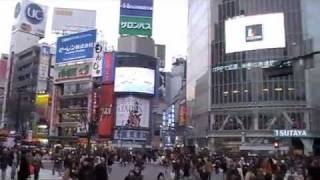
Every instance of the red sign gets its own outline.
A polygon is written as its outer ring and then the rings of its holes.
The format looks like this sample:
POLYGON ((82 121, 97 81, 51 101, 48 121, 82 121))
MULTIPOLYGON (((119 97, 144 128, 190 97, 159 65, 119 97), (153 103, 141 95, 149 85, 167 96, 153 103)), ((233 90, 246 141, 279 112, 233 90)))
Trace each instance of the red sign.
POLYGON ((179 126, 185 126, 187 123, 187 108, 185 100, 184 102, 183 102, 179 104, 179 126))
POLYGON ((104 57, 105 59, 104 58, 103 73, 103 82, 113 82, 114 80, 114 66, 113 53, 109 52, 107 52, 104 57))
POLYGON ((100 137, 111 137, 112 135, 113 122, 114 112, 114 94, 113 90, 114 88, 113 84, 105 84, 107 85, 102 85, 100 99, 99 98, 100 106, 100 115, 98 131, 100 137))

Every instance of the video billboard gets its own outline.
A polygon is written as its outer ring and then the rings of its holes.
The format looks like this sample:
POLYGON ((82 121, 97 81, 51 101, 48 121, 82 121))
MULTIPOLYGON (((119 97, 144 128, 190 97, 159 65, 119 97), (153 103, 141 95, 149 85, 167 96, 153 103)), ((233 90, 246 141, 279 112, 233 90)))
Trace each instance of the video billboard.
POLYGON ((57 41, 56 56, 56 64, 62 63, 66 63, 71 61, 82 60, 91 60, 94 56, 94 51, 96 40, 96 34, 97 34, 96 30, 92 30, 88 31, 75 34, 59 37, 57 41))
POLYGON ((136 97, 132 96, 127 96, 125 97, 118 97, 116 101, 116 126, 125 126, 131 128, 147 128, 149 127, 150 115, 150 101, 146 99, 136 97))
POLYGON ((29 33, 40 37, 40 38, 44 37, 45 33, 46 24, 48 13, 48 7, 27 0, 23 0, 19 2, 18 2, 15 7, 14 18, 15 18, 13 28, 12 26, 12 31, 17 31, 17 30, 29 33))
POLYGON ((65 31, 78 32, 85 31, 96 28, 96 11, 94 10, 71 9, 69 8, 54 8, 53 16, 52 29, 54 31, 65 31))
POLYGON ((151 69, 144 68, 138 67, 117 67, 115 71, 115 92, 133 92, 150 94, 154 94, 155 78, 155 71, 151 69))
POLYGON ((236 17, 232 19, 225 21, 225 35, 226 49, 226 53, 231 53, 245 51, 262 49, 277 48, 282 48, 286 47, 285 33, 284 14, 282 13, 274 13, 272 14, 268 14, 251 16, 243 17, 236 17))

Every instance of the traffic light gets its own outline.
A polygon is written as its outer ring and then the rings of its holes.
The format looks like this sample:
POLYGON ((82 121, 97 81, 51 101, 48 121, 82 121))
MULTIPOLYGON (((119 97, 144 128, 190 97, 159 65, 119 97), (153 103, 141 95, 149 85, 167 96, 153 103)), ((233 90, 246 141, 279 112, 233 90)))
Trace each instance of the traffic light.
POLYGON ((278 142, 274 142, 273 144, 274 148, 278 149, 279 147, 279 143, 278 142))

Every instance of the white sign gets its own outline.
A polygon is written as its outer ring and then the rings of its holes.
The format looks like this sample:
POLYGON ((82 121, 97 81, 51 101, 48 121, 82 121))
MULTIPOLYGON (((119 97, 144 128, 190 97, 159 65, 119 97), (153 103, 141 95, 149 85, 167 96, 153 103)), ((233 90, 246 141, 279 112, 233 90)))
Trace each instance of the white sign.
POLYGON ((150 101, 146 99, 139 98, 131 96, 126 97, 122 98, 117 98, 116 105, 116 126, 126 126, 132 128, 147 128, 149 127, 150 109, 150 101))
POLYGON ((95 29, 96 25, 96 11, 92 10, 69 9, 67 8, 54 8, 53 18, 52 29, 54 31, 64 31, 79 32, 88 30, 93 29, 95 29))
POLYGON ((117 67, 115 71, 115 92, 137 92, 141 93, 154 94, 155 78, 155 71, 151 69, 136 67, 117 67))
POLYGON ((44 37, 48 12, 48 7, 46 6, 40 5, 31 1, 25 0, 21 1, 16 4, 14 16, 15 20, 12 30, 13 31, 18 31, 18 30, 33 34, 40 37, 40 38, 44 37))
POLYGON ((284 18, 284 13, 272 13, 274 14, 269 14, 241 17, 241 16, 225 21, 225 33, 226 49, 226 53, 231 53, 245 51, 261 49, 276 48, 284 48, 286 45, 285 35, 284 18))
POLYGON ((92 77, 101 77, 102 75, 102 67, 104 58, 102 57, 104 56, 103 47, 99 44, 97 43, 95 47, 95 56, 92 67, 92 77))
POLYGON ((294 129, 292 130, 274 130, 274 136, 281 137, 305 137, 307 136, 307 132, 306 130, 302 130, 294 129))

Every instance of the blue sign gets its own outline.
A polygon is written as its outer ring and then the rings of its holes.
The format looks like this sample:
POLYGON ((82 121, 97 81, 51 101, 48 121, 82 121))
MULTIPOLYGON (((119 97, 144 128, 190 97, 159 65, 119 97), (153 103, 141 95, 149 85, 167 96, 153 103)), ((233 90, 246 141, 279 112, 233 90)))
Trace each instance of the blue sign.
POLYGON ((152 17, 153 5, 153 0, 121 0, 120 11, 120 15, 123 16, 137 16, 148 17, 152 17))
POLYGON ((42 8, 38 5, 34 3, 32 3, 28 5, 25 10, 25 15, 28 21, 32 24, 39 24, 43 21, 44 17, 44 13, 42 8))
POLYGON ((62 63, 83 59, 88 59, 93 58, 96 39, 96 30, 92 30, 84 32, 61 37, 59 37, 57 41, 56 58, 56 63, 62 63))

